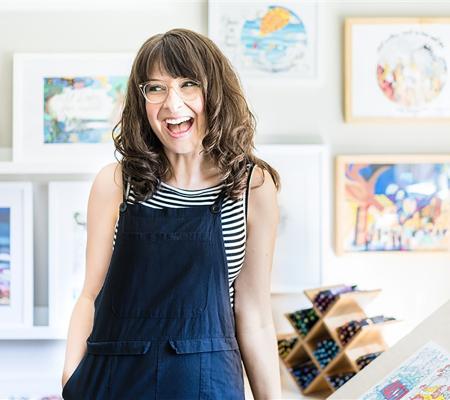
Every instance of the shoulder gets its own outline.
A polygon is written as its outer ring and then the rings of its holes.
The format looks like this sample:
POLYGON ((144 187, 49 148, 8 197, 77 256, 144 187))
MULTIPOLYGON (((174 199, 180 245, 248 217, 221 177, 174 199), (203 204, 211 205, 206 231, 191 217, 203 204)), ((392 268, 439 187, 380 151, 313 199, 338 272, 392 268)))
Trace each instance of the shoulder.
POLYGON ((271 219, 275 223, 278 219, 277 189, 273 180, 269 172, 256 165, 253 169, 249 185, 250 189, 248 195, 248 218, 249 224, 255 223, 261 219, 271 219))
POLYGON ((105 165, 101 168, 95 177, 92 187, 91 196, 95 196, 102 199, 110 199, 116 201, 122 198, 123 185, 122 182, 122 168, 120 163, 116 162, 105 165))

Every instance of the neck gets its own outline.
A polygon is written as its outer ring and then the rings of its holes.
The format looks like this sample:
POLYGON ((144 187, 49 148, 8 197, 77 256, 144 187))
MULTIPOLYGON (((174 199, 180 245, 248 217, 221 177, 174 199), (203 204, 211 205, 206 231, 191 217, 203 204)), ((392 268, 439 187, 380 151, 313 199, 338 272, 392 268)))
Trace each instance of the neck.
POLYGON ((171 165, 172 174, 163 179, 164 182, 181 189, 192 190, 201 189, 207 187, 213 186, 220 183, 220 175, 217 168, 211 159, 206 159, 203 155, 195 154, 172 154, 167 156, 171 165))

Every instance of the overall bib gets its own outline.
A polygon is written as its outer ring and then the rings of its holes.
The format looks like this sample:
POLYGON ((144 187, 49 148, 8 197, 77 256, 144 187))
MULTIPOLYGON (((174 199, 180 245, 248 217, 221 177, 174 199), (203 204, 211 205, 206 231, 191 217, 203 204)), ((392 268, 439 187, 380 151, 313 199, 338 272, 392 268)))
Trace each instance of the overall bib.
POLYGON ((223 188, 214 204, 184 208, 154 209, 138 203, 127 203, 129 184, 120 209, 115 246, 103 287, 96 298, 93 329, 87 340, 87 352, 63 388, 62 395, 65 400, 112 399, 124 400, 153 399, 245 399, 241 356, 235 334, 235 323, 229 297, 228 270, 221 223, 221 213, 224 194, 223 188))

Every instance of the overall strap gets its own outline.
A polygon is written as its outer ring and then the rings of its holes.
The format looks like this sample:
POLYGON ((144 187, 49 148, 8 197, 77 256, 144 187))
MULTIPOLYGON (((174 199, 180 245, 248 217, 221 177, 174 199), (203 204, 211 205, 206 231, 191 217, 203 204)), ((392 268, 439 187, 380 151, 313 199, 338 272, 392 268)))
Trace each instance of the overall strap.
POLYGON ((223 186, 219 194, 219 195, 215 201, 210 207, 210 211, 213 213, 219 213, 221 209, 222 205, 222 203, 225 197, 225 193, 226 185, 223 185, 223 186))

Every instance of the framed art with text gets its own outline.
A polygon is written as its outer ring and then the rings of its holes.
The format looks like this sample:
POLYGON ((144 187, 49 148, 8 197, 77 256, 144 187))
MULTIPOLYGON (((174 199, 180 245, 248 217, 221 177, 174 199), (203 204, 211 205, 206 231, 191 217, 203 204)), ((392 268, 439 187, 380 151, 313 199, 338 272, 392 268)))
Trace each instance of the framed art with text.
POLYGON ((386 156, 360 155, 358 156, 338 156, 336 162, 336 249, 338 254, 349 252, 390 251, 448 251, 450 244, 450 156, 442 155, 392 155, 386 156))
POLYGON ((450 122, 450 84, 449 80, 450 56, 450 18, 347 18, 345 24, 345 122, 387 122, 391 121, 428 122, 450 122))
POLYGON ((94 160, 100 162, 114 161, 112 132, 113 128, 120 119, 129 75, 131 70, 132 54, 14 54, 13 152, 13 162, 61 162, 94 160))
POLYGON ((0 182, 0 328, 30 328, 33 324, 33 220, 32 197, 32 185, 28 182, 0 182))

